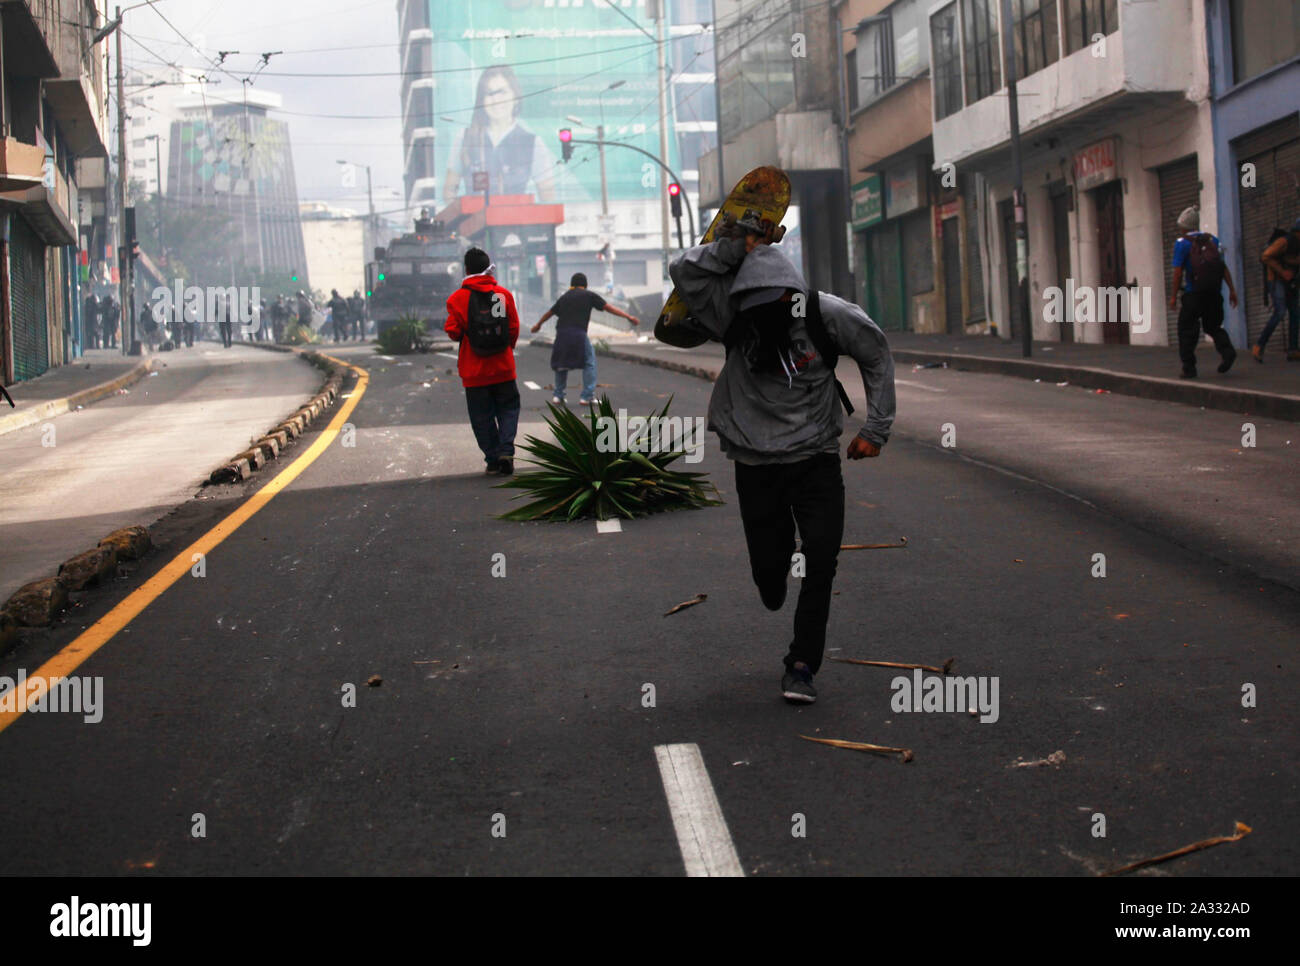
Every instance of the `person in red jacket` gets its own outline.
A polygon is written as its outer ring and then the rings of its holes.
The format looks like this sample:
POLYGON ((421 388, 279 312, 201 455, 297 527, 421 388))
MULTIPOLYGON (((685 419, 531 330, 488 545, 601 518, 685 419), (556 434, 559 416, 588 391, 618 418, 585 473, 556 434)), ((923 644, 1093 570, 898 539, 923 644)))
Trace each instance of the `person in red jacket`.
POLYGON ((470 248, 464 256, 465 277, 462 286, 446 300, 447 319, 444 328, 450 338, 459 343, 458 370, 465 389, 470 422, 478 444, 484 454, 487 474, 512 475, 515 437, 520 413, 520 402, 513 349, 517 342, 520 326, 514 299, 508 290, 498 285, 491 273, 491 261, 487 253, 478 248, 470 248))

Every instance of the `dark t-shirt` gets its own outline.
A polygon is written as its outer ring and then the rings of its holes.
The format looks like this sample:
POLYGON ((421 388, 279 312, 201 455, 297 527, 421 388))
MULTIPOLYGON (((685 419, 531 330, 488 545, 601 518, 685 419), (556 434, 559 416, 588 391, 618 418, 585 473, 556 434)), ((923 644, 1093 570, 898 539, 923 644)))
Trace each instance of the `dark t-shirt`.
POLYGON ((602 297, 584 288, 572 288, 559 298, 549 311, 557 318, 557 330, 571 328, 575 328, 586 331, 593 310, 604 310, 606 303, 602 297))

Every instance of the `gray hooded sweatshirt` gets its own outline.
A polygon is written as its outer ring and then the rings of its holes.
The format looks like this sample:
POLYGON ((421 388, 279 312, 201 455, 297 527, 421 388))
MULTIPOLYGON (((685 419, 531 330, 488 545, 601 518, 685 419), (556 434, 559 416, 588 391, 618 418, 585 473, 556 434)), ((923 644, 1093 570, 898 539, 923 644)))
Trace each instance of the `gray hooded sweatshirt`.
MULTIPOLYGON (((785 372, 754 371, 740 348, 731 350, 714 387, 708 413, 709 429, 718 434, 725 455, 746 464, 798 462, 820 453, 838 453, 844 414, 835 389, 834 374, 820 357, 797 311, 791 334, 794 367, 785 372)), ((746 256, 744 238, 718 240, 685 252, 670 264, 670 275, 703 333, 720 342, 739 309, 776 298, 787 288, 807 296, 808 288, 797 268, 774 246, 762 245, 746 256)), ((895 413, 894 365, 884 333, 858 306, 827 293, 816 293, 828 337, 843 355, 850 356, 858 363, 868 398, 869 414, 859 436, 879 447, 887 443, 895 413)))

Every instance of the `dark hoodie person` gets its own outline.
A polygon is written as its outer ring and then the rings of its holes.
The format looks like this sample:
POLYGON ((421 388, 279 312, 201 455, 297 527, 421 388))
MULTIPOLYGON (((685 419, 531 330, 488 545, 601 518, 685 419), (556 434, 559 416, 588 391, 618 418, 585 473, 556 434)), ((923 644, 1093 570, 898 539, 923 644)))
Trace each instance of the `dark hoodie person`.
POLYGON ((444 328, 450 338, 459 343, 458 371, 464 387, 472 429, 485 458, 487 474, 513 475, 514 445, 521 405, 513 349, 517 342, 520 324, 514 300, 510 292, 498 284, 492 275, 490 258, 482 249, 470 248, 464 256, 465 277, 462 286, 446 300, 447 317, 444 328), (472 292, 489 296, 489 319, 501 315, 508 324, 508 343, 498 351, 482 354, 475 350, 468 332, 472 292))
POLYGON ((848 459, 878 456, 889 437, 895 411, 893 363, 884 333, 859 307, 828 293, 810 292, 799 271, 764 235, 741 225, 727 237, 690 249, 670 265, 671 279, 685 299, 697 330, 727 346, 727 357, 711 396, 707 426, 718 435, 723 452, 735 463, 736 491, 749 552, 752 576, 765 607, 777 611, 785 602, 797 527, 805 568, 781 684, 783 696, 792 703, 811 703, 817 698, 812 679, 822 664, 833 582, 843 531, 845 504, 838 445, 845 423, 834 373, 817 346, 854 358, 862 374, 870 409, 865 424, 848 446, 848 459))

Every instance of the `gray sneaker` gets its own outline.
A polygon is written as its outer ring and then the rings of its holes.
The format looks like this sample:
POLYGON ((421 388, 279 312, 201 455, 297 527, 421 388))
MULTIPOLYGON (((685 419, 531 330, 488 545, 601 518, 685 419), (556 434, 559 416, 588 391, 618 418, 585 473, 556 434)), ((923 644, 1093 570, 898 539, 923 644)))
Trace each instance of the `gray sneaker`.
POLYGON ((798 661, 792 668, 788 668, 782 679, 782 693, 787 702, 809 704, 815 702, 817 694, 813 684, 813 675, 806 665, 798 661))

